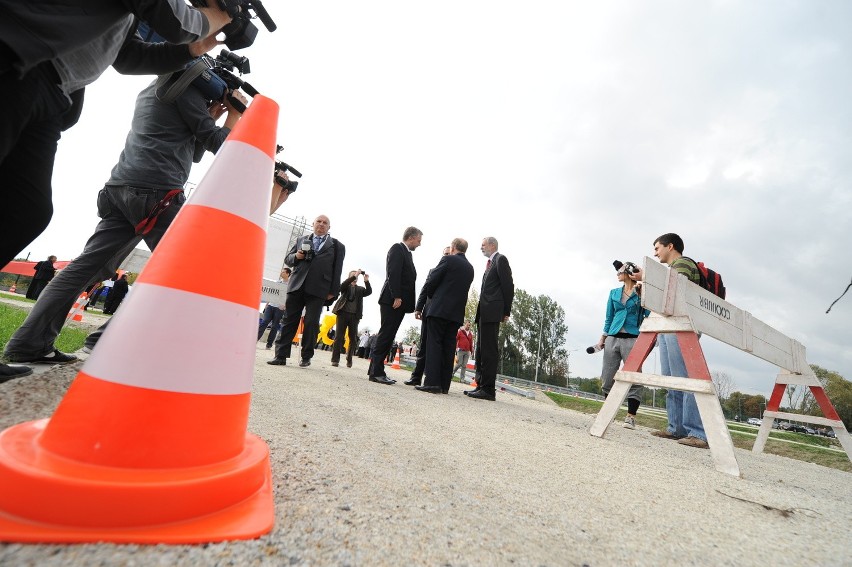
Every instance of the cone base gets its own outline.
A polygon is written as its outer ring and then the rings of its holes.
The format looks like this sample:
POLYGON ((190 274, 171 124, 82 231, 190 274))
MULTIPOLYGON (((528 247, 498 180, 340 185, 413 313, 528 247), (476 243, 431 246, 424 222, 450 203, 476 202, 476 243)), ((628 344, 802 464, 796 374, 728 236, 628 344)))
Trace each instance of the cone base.
POLYGON ((245 449, 241 455, 224 463, 188 469, 150 470, 130 470, 88 465, 66 460, 50 454, 39 447, 38 439, 48 420, 18 424, 0 433, 0 541, 30 543, 73 543, 96 542, 156 544, 185 544, 256 538, 270 531, 275 523, 269 451, 264 441, 247 433, 245 449))

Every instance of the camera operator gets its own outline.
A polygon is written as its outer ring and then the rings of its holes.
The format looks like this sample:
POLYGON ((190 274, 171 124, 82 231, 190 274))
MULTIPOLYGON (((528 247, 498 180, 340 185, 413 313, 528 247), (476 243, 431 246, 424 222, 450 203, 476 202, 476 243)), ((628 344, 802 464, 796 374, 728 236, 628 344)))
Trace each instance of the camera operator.
POLYGON ((60 12, 43 0, 27 2, 0 0, 0 88, 4 94, 4 117, 0 124, 0 176, 4 184, 0 214, 0 266, 4 265, 44 230, 52 217, 51 179, 57 143, 62 132, 74 125, 80 116, 85 86, 93 82, 112 64, 122 74, 160 74, 178 70, 194 58, 217 45, 215 34, 232 18, 218 8, 193 9, 181 2, 160 0, 151 2, 99 0, 71 0, 60 12), (136 33, 138 17, 144 19, 172 43, 193 45, 147 44, 136 33))
MULTIPOLYGON (((623 263, 617 260, 612 263, 617 272, 617 278, 622 286, 611 290, 607 302, 605 322, 602 337, 596 346, 604 350, 601 378, 601 390, 606 397, 614 384, 614 376, 628 356, 637 339, 642 322, 651 312, 641 307, 641 300, 637 284, 630 276, 638 272, 638 267, 631 262, 623 263)), ((630 429, 635 429, 635 417, 641 401, 642 386, 634 383, 628 391, 628 410, 623 426, 630 429)))
POLYGON ((341 352, 343 349, 347 332, 349 337, 349 345, 346 351, 347 367, 352 367, 354 353, 358 346, 358 325, 363 315, 363 298, 372 294, 372 287, 369 281, 369 275, 359 269, 350 272, 348 278, 341 283, 340 290, 341 295, 331 311, 337 315, 335 337, 332 351, 331 362, 332 366, 338 366, 341 352), (356 285, 359 275, 363 277, 364 286, 356 285))
MULTIPOLYGON (((172 102, 163 102, 157 95, 157 90, 166 80, 162 77, 152 82, 138 94, 131 128, 123 151, 106 184, 97 197, 98 214, 102 218, 81 254, 49 284, 25 321, 6 345, 5 353, 11 361, 63 363, 76 359, 55 349, 54 342, 76 297, 91 284, 113 274, 121 262, 142 239, 152 252, 185 201, 183 190, 193 161, 199 162, 205 150, 216 153, 242 114, 227 100, 210 102, 201 91, 191 84, 172 102), (215 121, 227 113, 223 128, 218 126, 215 121)), ((104 326, 89 336, 85 346, 92 348, 102 332, 104 326)), ((245 105, 247 99, 239 92, 233 92, 234 97, 245 105)))

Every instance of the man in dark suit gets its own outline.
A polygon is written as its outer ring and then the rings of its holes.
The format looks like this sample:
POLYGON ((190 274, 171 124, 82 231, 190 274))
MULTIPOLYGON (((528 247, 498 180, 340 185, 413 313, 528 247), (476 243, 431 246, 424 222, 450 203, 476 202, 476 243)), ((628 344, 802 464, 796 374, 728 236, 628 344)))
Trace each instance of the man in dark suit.
POLYGON ((332 311, 336 314, 335 339, 333 345, 331 360, 332 366, 338 366, 341 352, 344 346, 347 333, 349 337, 349 345, 346 351, 347 367, 352 367, 354 353, 358 346, 359 338, 357 334, 359 322, 363 314, 363 297, 371 295, 372 289, 369 279, 369 275, 359 269, 350 272, 348 277, 340 286, 341 296, 332 311), (358 275, 363 275, 364 286, 357 285, 358 275))
POLYGON ((514 287, 511 270, 507 258, 498 252, 498 243, 495 237, 487 237, 482 242, 481 251, 488 259, 483 279, 475 318, 478 326, 478 339, 476 347, 477 383, 476 389, 464 392, 470 398, 495 401, 497 366, 499 354, 498 347, 499 323, 508 321, 514 296, 514 287))
MULTIPOLYGON (((415 366, 410 379, 404 382, 405 385, 420 386, 425 369, 427 336, 428 332, 427 327, 427 319, 421 318, 421 325, 419 347, 417 351, 415 366)), ((425 285, 421 290, 416 303, 415 312, 419 311, 422 313, 428 305, 429 299, 426 293, 425 285)), ((447 246, 443 251, 442 256, 446 256, 450 255, 451 247, 447 246)), ((427 280, 432 271, 431 269, 427 276, 427 280)))
POLYGON ((414 387, 418 390, 431 393, 448 393, 452 377, 453 356, 455 349, 457 331, 463 322, 469 289, 474 277, 474 269, 464 255, 468 247, 467 240, 457 238, 452 241, 450 255, 443 257, 437 266, 431 270, 423 287, 430 302, 423 313, 424 306, 418 305, 414 315, 419 319, 425 316, 427 323, 426 358, 426 376, 423 385, 414 387))
POLYGON ((405 314, 413 312, 415 307, 415 292, 416 272, 411 252, 420 246, 423 232, 415 227, 408 227, 404 232, 402 241, 393 245, 388 252, 386 262, 386 279, 382 288, 378 302, 380 307, 381 323, 375 346, 372 350, 368 374, 370 381, 389 385, 396 382, 385 375, 384 362, 389 352, 405 314))
POLYGON ((285 263, 293 268, 288 287, 284 319, 281 331, 275 342, 276 346, 275 358, 267 363, 274 365, 286 365, 286 359, 290 357, 292 340, 297 331, 303 308, 305 312, 301 349, 300 367, 306 367, 310 365, 319 332, 319 321, 323 305, 335 298, 338 294, 345 252, 344 245, 329 235, 330 223, 328 217, 321 215, 314 220, 312 234, 299 237, 285 259, 285 263))

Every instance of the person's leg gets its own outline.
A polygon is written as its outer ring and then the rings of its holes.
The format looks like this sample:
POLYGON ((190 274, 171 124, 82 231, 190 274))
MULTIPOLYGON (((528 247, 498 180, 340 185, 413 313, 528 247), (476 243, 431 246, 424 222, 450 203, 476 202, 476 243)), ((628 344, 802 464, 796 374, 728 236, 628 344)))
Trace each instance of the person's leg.
POLYGON ((477 382, 479 389, 489 394, 494 394, 496 387, 496 378, 499 352, 498 347, 498 343, 499 323, 480 323, 480 342, 481 360, 477 358, 477 366, 481 368, 479 380, 477 382))
POLYGON ((285 315, 282 321, 282 325, 281 330, 275 342, 275 360, 284 360, 290 357, 291 353, 292 341, 295 336, 297 330, 301 319, 301 315, 304 308, 304 294, 300 290, 288 293, 285 305, 285 315))
POLYGON ((445 320, 435 317, 427 317, 427 334, 425 364, 425 377, 423 380, 423 387, 442 388, 442 368, 445 356, 442 350, 442 345, 444 341, 443 335, 445 331, 445 320))
POLYGON ((275 339, 280 328, 282 319, 284 313, 282 309, 277 306, 273 308, 272 321, 266 343, 267 349, 271 348, 275 341, 275 339))
POLYGON ((260 341, 266 329, 269 325, 272 320, 272 311, 274 307, 270 304, 267 304, 262 314, 262 318, 259 323, 258 330, 257 341, 260 341))
POLYGON ((376 343, 371 353, 371 362, 368 371, 368 376, 385 376, 384 362, 387 357, 399 327, 404 316, 402 309, 394 309, 389 305, 380 305, 381 325, 376 339, 376 343))
POLYGON ((441 362, 440 375, 441 387, 443 392, 448 392, 452 381, 452 372, 455 346, 456 344, 456 331, 459 326, 457 322, 446 320, 441 320, 444 327, 441 340, 441 354, 442 358, 441 362))
MULTIPOLYGON (((467 367, 468 362, 470 357, 470 351, 459 351, 458 358, 459 356, 460 374, 460 380, 463 384, 465 382, 465 378, 467 367)), ((456 373, 454 369, 453 374, 456 373)))
POLYGON ((315 346, 320 326, 320 319, 325 298, 305 294, 304 298, 305 304, 305 316, 304 331, 301 348, 301 359, 310 361, 314 354, 315 346))
POLYGON ((349 315, 342 310, 337 314, 337 318, 335 324, 335 337, 332 348, 331 364, 335 365, 339 364, 340 354, 344 347, 345 335, 345 331, 348 325, 349 315))
POLYGON ((601 392, 606 398, 614 384, 614 376, 620 367, 621 361, 621 357, 616 346, 616 338, 612 336, 606 336, 603 354, 601 377, 601 392))
POLYGON ((74 303, 84 289, 96 281, 101 281, 115 272, 120 262, 139 240, 133 228, 120 216, 110 215, 101 220, 85 246, 83 252, 53 278, 24 322, 7 343, 5 353, 12 358, 22 360, 36 358, 50 354, 55 350, 54 341, 59 334, 74 303))
POLYGON ((8 71, 0 75, 0 90, 5 93, 3 100, 3 118, 0 123, 0 194, 3 204, 0 208, 0 266, 5 266, 46 228, 53 214, 51 181, 56 151, 62 128, 62 115, 71 105, 56 85, 55 72, 51 76, 52 65, 46 61, 19 79, 14 71, 8 71))
POLYGON ((357 347, 358 337, 357 333, 358 329, 359 320, 356 316, 356 314, 352 314, 349 319, 347 327, 347 331, 349 339, 349 343, 346 355, 347 361, 347 367, 352 367, 353 359, 357 347))
MULTIPOLYGON (((671 333, 657 335, 657 341, 660 348, 661 374, 668 376, 686 376, 686 370, 675 334, 671 333)), ((683 415, 684 393, 680 391, 669 389, 667 395, 668 432, 678 437, 685 437, 687 433, 683 425, 683 415)))

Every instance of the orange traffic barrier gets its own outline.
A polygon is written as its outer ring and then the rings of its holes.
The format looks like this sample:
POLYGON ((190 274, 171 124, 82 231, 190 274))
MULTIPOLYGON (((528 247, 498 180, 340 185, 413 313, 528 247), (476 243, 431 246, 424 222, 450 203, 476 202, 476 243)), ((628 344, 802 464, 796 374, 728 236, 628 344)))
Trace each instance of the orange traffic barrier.
POLYGON ((400 360, 400 352, 398 349, 392 365, 393 370, 394 369, 401 369, 400 360))
POLYGON ((274 517, 269 450, 265 442, 247 431, 267 224, 276 141, 277 103, 257 95, 240 122, 228 137, 209 170, 160 243, 134 286, 134 291, 112 322, 50 419, 22 423, 0 432, 0 541, 61 542, 195 543, 259 537, 272 529, 274 517), (187 257, 201 265, 230 265, 240 269, 211 271, 202 279, 185 268, 187 257), (195 322, 192 334, 185 333, 187 320, 195 322))
POLYGON ((74 303, 72 308, 66 318, 75 321, 82 321, 82 311, 84 307, 88 304, 88 297, 86 292, 83 292, 74 303))

